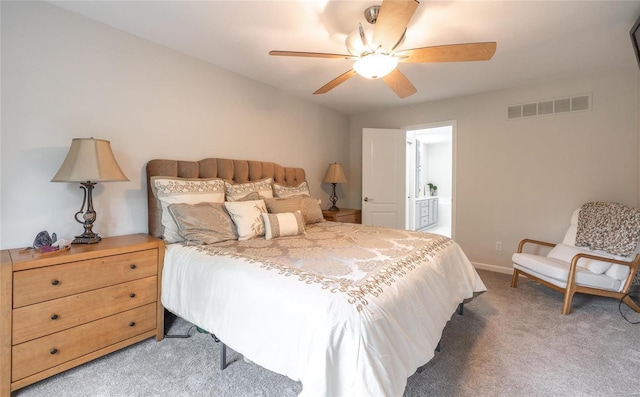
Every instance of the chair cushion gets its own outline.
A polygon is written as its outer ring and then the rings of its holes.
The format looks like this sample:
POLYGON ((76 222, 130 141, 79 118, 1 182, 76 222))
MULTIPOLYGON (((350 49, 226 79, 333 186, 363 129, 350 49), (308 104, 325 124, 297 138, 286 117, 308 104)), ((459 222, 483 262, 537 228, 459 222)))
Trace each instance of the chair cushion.
MULTIPOLYGON (((514 263, 514 267, 526 273, 529 273, 564 288, 567 282, 570 264, 564 261, 555 258, 523 253, 516 253, 511 257, 514 263)), ((581 267, 577 267, 576 272, 576 284, 595 288, 619 291, 622 285, 621 281, 603 274, 597 274, 581 267)))
POLYGON ((626 279, 630 271, 630 267, 628 266, 616 264, 615 263, 606 271, 605 275, 621 281, 627 280, 626 279))
MULTIPOLYGON (((557 244, 547 255, 547 257, 558 259, 562 261, 570 263, 575 255, 582 253, 603 256, 613 259, 613 256, 609 254, 602 255, 602 254, 568 245, 564 244, 557 244)), ((608 262, 584 258, 580 258, 577 265, 599 275, 604 273, 611 267, 612 263, 608 262)))

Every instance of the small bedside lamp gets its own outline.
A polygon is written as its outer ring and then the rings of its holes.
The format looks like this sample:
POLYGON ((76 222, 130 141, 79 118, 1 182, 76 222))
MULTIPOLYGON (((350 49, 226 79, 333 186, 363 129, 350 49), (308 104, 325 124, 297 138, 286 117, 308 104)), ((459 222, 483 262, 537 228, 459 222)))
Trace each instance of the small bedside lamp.
POLYGON ((332 183, 332 193, 330 199, 332 205, 329 209, 329 211, 339 211, 339 208, 335 205, 338 199, 336 195, 335 189, 337 183, 346 183, 347 181, 345 177, 343 168, 342 164, 338 163, 331 163, 328 168, 325 176, 322 183, 332 183))
POLYGON ((84 225, 84 233, 76 237, 72 243, 77 244, 92 244, 100 241, 101 237, 92 231, 92 226, 96 219, 96 213, 93 208, 92 191, 97 182, 118 181, 125 181, 129 180, 124 174, 117 163, 110 147, 110 142, 106 140, 90 138, 74 138, 66 158, 51 182, 80 182, 80 188, 84 189, 84 196, 81 208, 75 215, 75 220, 84 225), (82 217, 82 221, 77 217, 83 213, 86 203, 87 208, 82 217))

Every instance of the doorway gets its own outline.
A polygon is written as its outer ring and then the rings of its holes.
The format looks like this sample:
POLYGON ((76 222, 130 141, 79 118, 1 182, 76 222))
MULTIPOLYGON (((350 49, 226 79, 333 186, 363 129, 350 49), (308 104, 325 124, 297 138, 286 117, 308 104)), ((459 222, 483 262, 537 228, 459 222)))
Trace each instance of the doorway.
POLYGON ((407 178, 413 178, 415 185, 413 190, 415 214, 414 230, 440 234, 450 237, 454 237, 455 189, 455 120, 446 122, 436 123, 407 127, 407 131, 415 137, 415 167, 407 169, 407 178), (420 219, 423 214, 428 214, 427 218, 420 219))

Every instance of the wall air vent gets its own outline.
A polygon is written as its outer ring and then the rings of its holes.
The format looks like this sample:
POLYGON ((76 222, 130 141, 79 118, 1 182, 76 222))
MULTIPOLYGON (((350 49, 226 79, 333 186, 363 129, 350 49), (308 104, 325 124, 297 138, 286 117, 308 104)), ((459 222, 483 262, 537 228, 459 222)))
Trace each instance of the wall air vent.
POLYGON ((536 102, 517 105, 511 105, 507 107, 507 119, 517 119, 538 116, 571 112, 591 110, 591 94, 577 96, 536 102))

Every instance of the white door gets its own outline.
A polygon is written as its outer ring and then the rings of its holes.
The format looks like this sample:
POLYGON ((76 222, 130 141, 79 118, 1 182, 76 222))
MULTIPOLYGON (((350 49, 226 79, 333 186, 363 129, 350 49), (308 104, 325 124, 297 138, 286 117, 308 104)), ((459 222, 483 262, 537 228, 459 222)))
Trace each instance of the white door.
POLYGON ((406 131, 397 129, 378 129, 364 128, 363 132, 362 197, 362 224, 384 226, 400 229, 405 229, 405 206, 406 188, 405 184, 406 160, 406 131))
POLYGON ((406 151, 405 186, 406 191, 405 200, 405 229, 410 230, 415 230, 415 194, 411 193, 416 191, 416 140, 414 131, 406 131, 406 151))

